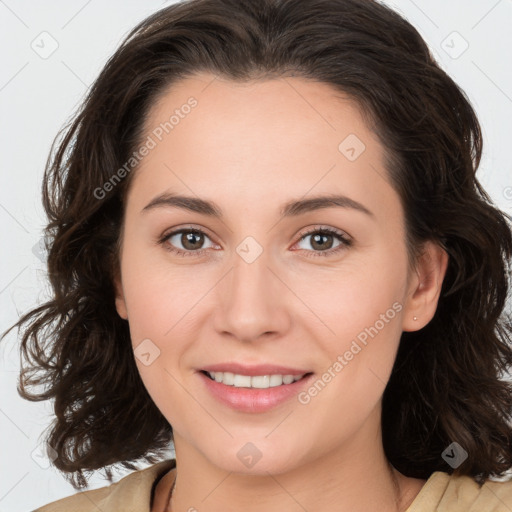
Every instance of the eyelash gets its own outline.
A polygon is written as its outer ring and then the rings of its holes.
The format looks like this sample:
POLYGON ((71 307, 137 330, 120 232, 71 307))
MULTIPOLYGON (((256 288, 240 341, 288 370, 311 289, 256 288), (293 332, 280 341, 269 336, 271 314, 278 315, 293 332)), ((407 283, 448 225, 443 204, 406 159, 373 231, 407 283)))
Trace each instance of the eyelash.
MULTIPOLYGON (((306 237, 313 234, 322 234, 331 235, 335 237, 341 242, 339 246, 333 249, 322 251, 311 251, 307 250, 306 252, 311 253, 307 257, 324 257, 331 256, 351 246, 352 244, 352 240, 348 238, 341 232, 332 228, 323 227, 319 228, 314 228, 304 233, 302 233, 297 243, 301 242, 306 237)), ((176 230, 164 235, 158 242, 159 244, 164 245, 174 235, 186 232, 191 233, 202 234, 209 238, 207 234, 200 229, 191 227, 189 228, 183 228, 176 230)), ((195 251, 186 251, 176 248, 169 244, 165 245, 166 250, 183 257, 196 256, 200 255, 208 249, 202 249, 195 251)))

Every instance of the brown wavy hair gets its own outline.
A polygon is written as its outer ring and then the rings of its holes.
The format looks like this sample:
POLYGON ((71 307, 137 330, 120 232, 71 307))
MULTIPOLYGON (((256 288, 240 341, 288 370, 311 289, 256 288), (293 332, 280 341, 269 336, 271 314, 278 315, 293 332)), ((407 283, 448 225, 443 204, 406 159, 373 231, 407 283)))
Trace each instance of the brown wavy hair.
POLYGON ((383 397, 382 421, 384 449, 393 466, 407 476, 427 478, 435 471, 453 472, 440 455, 455 440, 469 453, 455 473, 472 476, 479 483, 512 467, 511 385, 505 378, 512 362, 511 319, 505 314, 512 248, 511 217, 495 207, 475 176, 482 153, 481 127, 466 95, 435 61, 417 30, 393 10, 373 0, 193 0, 168 6, 150 16, 132 30, 106 64, 75 116, 54 140, 46 166, 42 191, 47 216, 48 270, 53 293, 49 301, 23 315, 13 327, 22 328, 21 349, 24 359, 18 389, 23 398, 34 401, 54 399, 55 418, 46 441, 59 454, 53 463, 77 489, 87 486, 86 472, 102 468, 111 482, 111 467, 116 464, 135 470, 137 461, 156 463, 172 442, 172 428, 148 395, 135 364, 127 322, 119 317, 115 308, 114 276, 118 275, 118 245, 127 191, 135 170, 99 199, 95 192, 112 178, 140 144, 149 109, 172 84, 203 70, 239 82, 295 76, 325 83, 356 101, 386 150, 389 179, 400 196, 406 221, 407 247, 413 265, 425 240, 433 240, 447 250, 449 261, 436 314, 422 330, 402 334, 396 361, 383 397))

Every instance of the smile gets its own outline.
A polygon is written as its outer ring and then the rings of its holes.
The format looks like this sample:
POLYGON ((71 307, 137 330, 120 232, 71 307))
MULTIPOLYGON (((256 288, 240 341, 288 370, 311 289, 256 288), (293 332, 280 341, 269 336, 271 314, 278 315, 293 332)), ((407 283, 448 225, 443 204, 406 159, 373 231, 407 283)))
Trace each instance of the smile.
MULTIPOLYGON (((305 387, 309 385, 314 376, 312 372, 305 373, 290 369, 296 373, 265 373, 275 371, 276 367, 242 368, 238 364, 238 371, 245 371, 253 375, 224 371, 219 371, 210 369, 197 371, 197 374, 205 387, 206 392, 219 403, 233 410, 246 413, 264 413, 294 399, 305 387)), ((230 369, 235 370, 235 364, 230 369)))
POLYGON ((250 388, 263 389, 285 385, 288 385, 303 378, 307 374, 297 375, 279 375, 281 374, 251 376, 247 375, 237 374, 229 372, 205 372, 213 381, 238 388, 250 388))

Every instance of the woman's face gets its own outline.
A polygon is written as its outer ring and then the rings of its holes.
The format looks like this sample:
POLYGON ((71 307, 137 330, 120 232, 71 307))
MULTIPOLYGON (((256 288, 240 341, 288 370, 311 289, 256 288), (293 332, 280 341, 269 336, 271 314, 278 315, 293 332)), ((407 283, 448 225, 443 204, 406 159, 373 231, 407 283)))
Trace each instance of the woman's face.
POLYGON ((152 399, 173 427, 177 452, 231 471, 276 474, 328 455, 360 456, 380 443, 380 401, 393 364, 402 331, 419 328, 428 322, 436 310, 418 298, 418 275, 408 272, 403 213, 399 197, 389 183, 384 165, 384 148, 365 124, 357 107, 325 84, 290 78, 242 85, 202 73, 176 84, 151 110, 142 143, 147 146, 128 193, 120 259, 121 276, 116 303, 119 314, 128 319, 138 369, 152 399), (280 375, 291 375, 300 380, 281 383, 280 375), (318 198, 341 196, 330 204, 318 198), (215 382, 203 372, 214 371, 215 382), (171 199, 185 195, 189 201, 171 199))

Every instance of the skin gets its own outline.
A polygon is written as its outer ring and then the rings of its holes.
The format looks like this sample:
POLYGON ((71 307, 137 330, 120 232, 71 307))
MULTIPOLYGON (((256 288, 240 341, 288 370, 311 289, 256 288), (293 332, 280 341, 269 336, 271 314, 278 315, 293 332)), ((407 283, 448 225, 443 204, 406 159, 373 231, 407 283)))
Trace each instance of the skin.
MULTIPOLYGON (((229 510, 260 511, 402 511, 408 507, 425 482, 403 476, 391 467, 384 454, 381 437, 381 398, 392 368, 402 331, 422 329, 435 312, 449 256, 437 245, 428 242, 415 270, 409 268, 405 243, 404 216, 399 197, 388 180, 384 162, 384 148, 365 123, 356 104, 325 84, 294 77, 241 84, 202 73, 174 84, 150 110, 144 138, 193 95, 199 103, 141 162, 128 191, 123 229, 116 303, 119 316, 128 320, 134 348, 148 338, 161 352, 148 366, 136 359, 142 380, 156 405, 173 426, 177 467, 158 484, 153 512, 198 510, 212 512, 229 510), (397 301, 402 308, 307 405, 293 399, 264 414, 234 411, 210 396, 196 370, 209 364, 231 361, 253 364, 270 362, 312 371, 320 378, 365 327, 372 326, 397 301), (278 209, 289 200, 337 192, 363 204, 374 216, 349 208, 329 207, 290 218, 282 218, 278 209), (167 191, 212 200, 224 211, 222 220, 179 208, 163 207, 141 211, 156 196, 167 191), (305 230, 323 227, 338 229, 354 242, 340 251, 323 258, 311 235, 303 238, 305 230), (176 236, 162 245, 157 242, 165 233, 191 226, 205 232, 202 254, 176 255, 165 248, 172 245, 185 251, 184 237, 176 236), (367 148, 352 162, 337 147, 350 134, 355 134, 367 148), (264 251, 250 264, 235 249, 248 236, 252 236, 264 251), (249 441, 261 452, 261 459, 250 468, 243 466, 236 453, 249 441), (166 498, 176 476, 176 487, 168 506, 166 498)), ((326 249, 339 247, 339 239, 330 237, 326 249)))

